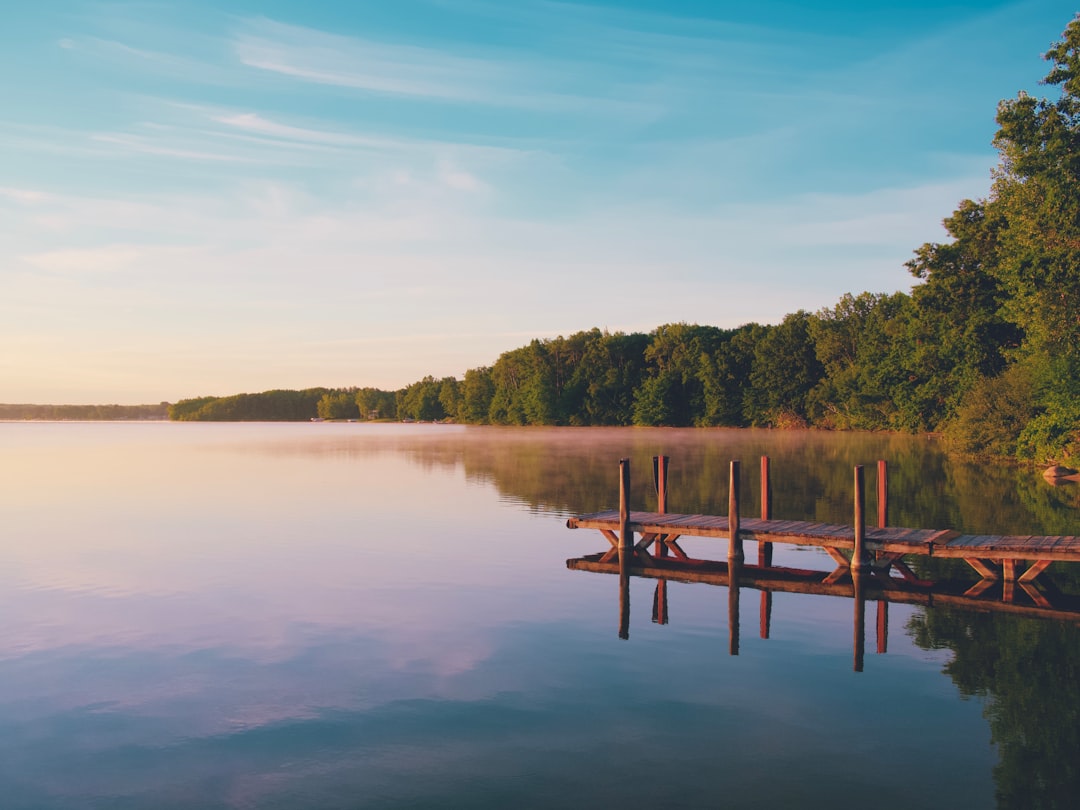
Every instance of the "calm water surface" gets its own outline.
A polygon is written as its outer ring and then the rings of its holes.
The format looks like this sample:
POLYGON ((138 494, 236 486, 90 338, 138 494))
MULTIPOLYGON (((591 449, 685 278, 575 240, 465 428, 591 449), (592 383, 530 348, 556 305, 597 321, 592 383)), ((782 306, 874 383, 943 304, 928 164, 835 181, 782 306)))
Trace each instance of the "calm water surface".
MULTIPOLYGON (((618 578, 567 570, 565 561, 606 547, 598 532, 566 530, 566 516, 617 506, 618 457, 632 457, 635 503, 650 509, 650 457, 671 455, 670 510, 725 513, 728 460, 753 471, 761 454, 772 456, 775 517, 851 522, 851 465, 890 460, 893 524, 979 532, 1080 533, 1076 487, 1051 488, 1035 473, 952 463, 927 439, 742 431, 491 429, 429 425, 0 424, 0 806, 7 808, 230 808, 579 807, 1073 807, 1080 792, 1080 635, 1075 624, 890 604, 886 653, 876 653, 871 606, 864 671, 854 672, 851 599, 775 593, 769 639, 758 634, 758 592, 740 592, 740 654, 730 656, 727 588, 669 582, 669 624, 652 622, 653 581, 632 579, 629 639, 619 639, 618 578)), ((777 564, 830 570, 828 558, 817 550, 776 547, 777 564)), ((747 479, 742 497, 750 515, 757 507, 757 482, 747 479)), ((1054 572, 1060 587, 1079 591, 1080 572, 1054 572)), ((693 550, 723 559, 724 544, 700 540, 693 550)))

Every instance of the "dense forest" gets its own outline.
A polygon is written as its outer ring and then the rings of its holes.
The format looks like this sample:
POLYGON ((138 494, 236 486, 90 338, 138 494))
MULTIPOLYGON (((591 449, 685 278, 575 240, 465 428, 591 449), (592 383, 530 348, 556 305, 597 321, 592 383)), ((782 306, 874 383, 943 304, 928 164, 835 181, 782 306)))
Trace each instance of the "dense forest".
POLYGON ((0 420, 86 421, 99 420, 165 420, 169 414, 169 403, 163 402, 158 404, 127 406, 114 404, 98 405, 54 405, 32 404, 0 404, 0 420))
POLYGON ((985 199, 962 201, 945 222, 949 241, 921 245, 906 265, 917 281, 912 292, 847 294, 831 308, 791 313, 776 325, 747 324, 734 329, 679 323, 660 326, 648 334, 585 330, 566 337, 538 340, 502 354, 492 365, 468 370, 461 379, 427 377, 397 391, 363 388, 284 391, 182 401, 169 408, 172 419, 233 419, 384 418, 518 425, 774 426, 945 433, 959 452, 1061 462, 1080 455, 1080 15, 1044 56, 1051 66, 1043 84, 1055 90, 1055 100, 1020 94, 999 104, 995 141, 1000 159, 985 199))

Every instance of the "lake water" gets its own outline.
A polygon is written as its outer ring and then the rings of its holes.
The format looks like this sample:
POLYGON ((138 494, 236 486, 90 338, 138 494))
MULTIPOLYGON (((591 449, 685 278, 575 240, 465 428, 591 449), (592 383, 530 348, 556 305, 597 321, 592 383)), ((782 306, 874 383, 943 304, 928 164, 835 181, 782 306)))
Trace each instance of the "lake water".
MULTIPOLYGON (((876 652, 874 603, 868 604, 864 671, 853 668, 853 600, 774 593, 768 639, 759 632, 759 592, 739 591, 739 655, 730 655, 729 592, 725 587, 669 582, 667 625, 653 622, 654 581, 631 579, 629 638, 619 638, 619 578, 567 569, 566 560, 607 548, 599 532, 565 529, 567 516, 617 506, 619 457, 631 457, 635 507, 651 509, 651 455, 671 456, 670 511, 726 513, 728 460, 743 460, 745 514, 757 510, 756 459, 772 457, 775 517, 850 523, 852 467, 881 459, 890 460, 891 524, 977 532, 1080 534, 1076 487, 1051 488, 1034 472, 950 462, 933 441, 908 437, 775 432, 614 429, 495 429, 432 425, 301 424, 11 423, 0 425, 0 802, 3 808, 540 808, 553 807, 912 808, 1073 807, 1080 792, 1080 634, 1075 623, 890 604, 885 652, 876 652)), ((776 546, 776 564, 832 570, 820 550, 776 546)), ((1079 591, 1080 571, 1051 570, 1062 589, 1079 591)), ((724 541, 698 541, 693 551, 724 560, 724 541)))

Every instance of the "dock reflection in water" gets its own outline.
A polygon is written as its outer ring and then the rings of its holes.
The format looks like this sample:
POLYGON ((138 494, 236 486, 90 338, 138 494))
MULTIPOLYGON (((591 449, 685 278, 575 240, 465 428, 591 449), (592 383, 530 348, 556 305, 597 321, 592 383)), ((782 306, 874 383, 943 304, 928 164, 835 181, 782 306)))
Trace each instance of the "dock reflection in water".
POLYGON ((889 529, 887 463, 879 460, 877 482, 878 529, 874 541, 866 541, 864 468, 854 467, 854 520, 851 526, 773 520, 770 458, 761 457, 761 519, 745 532, 740 514, 740 461, 730 461, 727 516, 669 514, 667 507, 669 457, 653 457, 653 483, 657 504, 656 513, 630 512, 630 459, 619 461, 619 509, 568 519, 567 528, 597 528, 611 545, 606 551, 567 561, 567 568, 619 575, 620 638, 629 639, 630 577, 635 576, 657 579, 653 600, 653 622, 668 623, 668 580, 728 586, 729 653, 738 656, 740 632, 740 588, 747 587, 761 591, 760 632, 763 639, 769 638, 773 591, 851 598, 854 602, 853 629, 854 671, 861 672, 864 667, 866 600, 877 602, 877 652, 888 651, 888 603, 895 602, 926 607, 945 606, 971 611, 999 612, 1080 623, 1080 598, 1061 593, 1049 578, 1040 576, 1057 559, 1077 562, 1079 537, 963 537, 951 530, 889 529), (827 552, 837 566, 831 573, 773 565, 773 540, 789 543, 815 545, 827 552), (903 559, 909 552, 927 558, 936 555, 962 559, 983 577, 978 582, 941 577, 921 578, 903 559), (677 542, 683 534, 727 539, 727 562, 689 557, 677 542), (742 543, 748 537, 758 543, 758 565, 746 565, 742 543), (1018 577, 1018 563, 1030 559, 1030 567, 1018 577), (635 544, 634 531, 642 532, 642 540, 635 544), (954 554, 949 545, 958 543, 962 549, 954 554))
POLYGON ((854 670, 863 671, 867 602, 876 602, 876 652, 884 654, 888 648, 888 605, 892 603, 983 613, 997 612, 1080 624, 1080 598, 1057 592, 1050 607, 1014 596, 1012 602, 1004 599, 1007 583, 980 582, 977 594, 968 580, 950 579, 913 583, 887 576, 849 570, 842 573, 696 559, 655 559, 650 563, 643 563, 626 554, 619 560, 604 561, 605 552, 567 560, 567 569, 619 576, 619 637, 629 638, 630 606, 630 581, 632 577, 656 580, 652 609, 652 620, 660 625, 670 622, 667 582, 697 583, 728 587, 729 652, 733 655, 739 655, 740 621, 740 592, 745 589, 760 591, 759 631, 761 639, 768 639, 771 632, 773 593, 778 592, 853 599, 853 648, 854 670))

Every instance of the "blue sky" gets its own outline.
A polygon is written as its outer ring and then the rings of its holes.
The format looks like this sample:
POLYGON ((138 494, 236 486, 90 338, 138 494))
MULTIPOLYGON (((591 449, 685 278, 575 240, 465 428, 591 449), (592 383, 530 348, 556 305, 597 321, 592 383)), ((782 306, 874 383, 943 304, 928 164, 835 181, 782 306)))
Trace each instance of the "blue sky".
POLYGON ((395 389, 427 374, 459 376, 530 340, 592 328, 645 331, 675 320, 731 327, 832 305, 844 292, 909 290, 912 280, 903 265, 918 244, 944 238, 940 223, 963 197, 984 197, 989 190, 996 102, 1022 89, 1042 96, 1043 54, 1077 11, 1065 2, 737 3, 700 1, 575 3, 480 0, 396 0, 392 2, 56 2, 5 5, 0 41, 0 346, 0 402, 147 402, 284 387, 371 385, 395 389))

